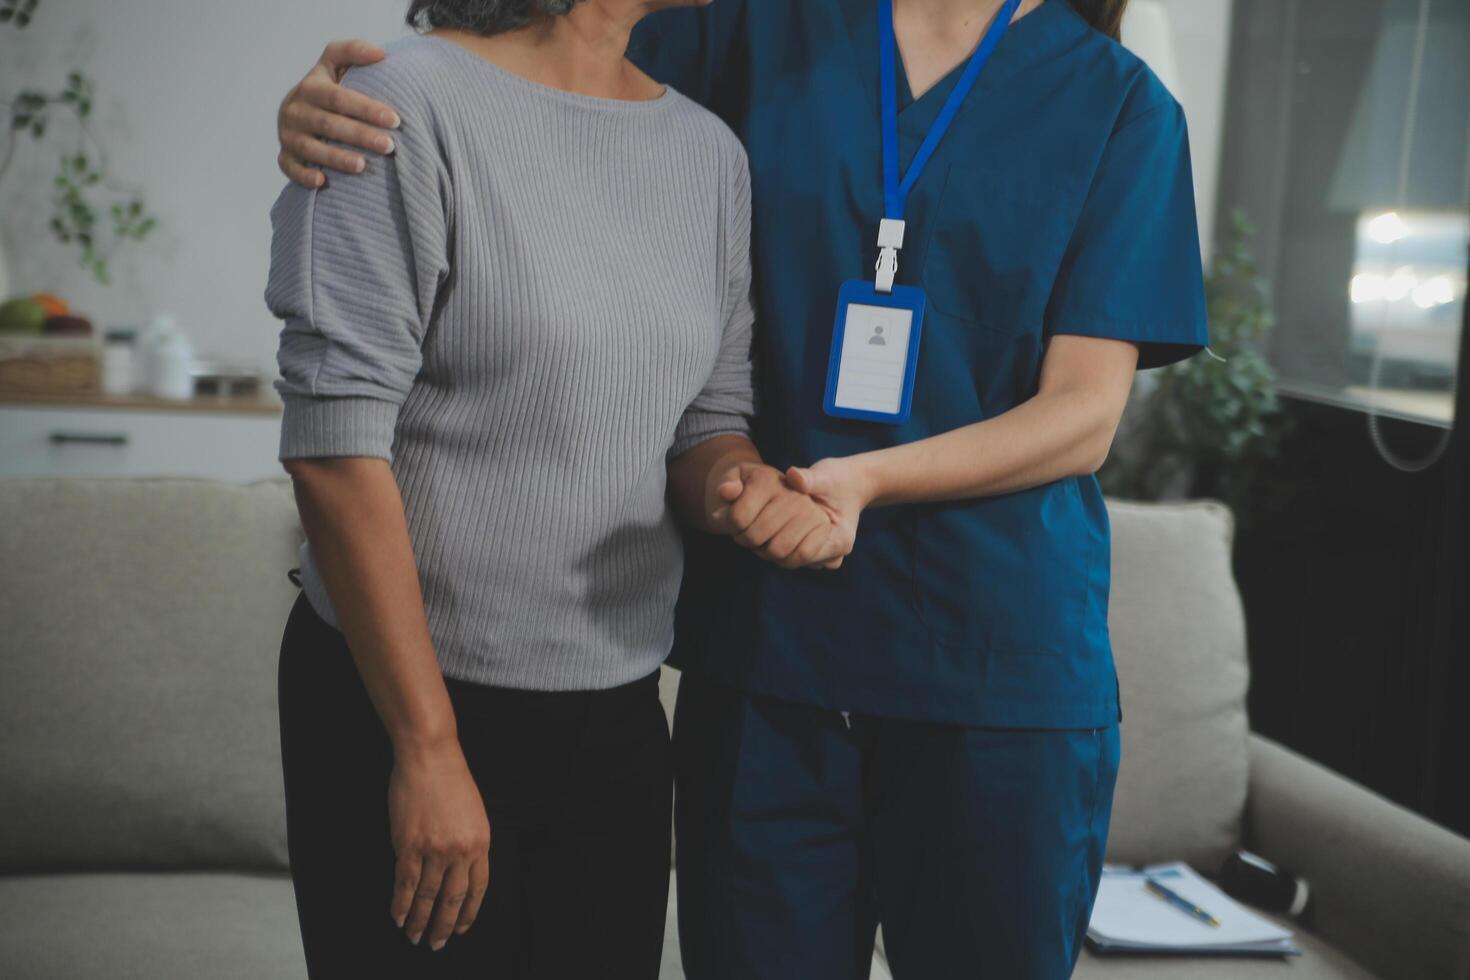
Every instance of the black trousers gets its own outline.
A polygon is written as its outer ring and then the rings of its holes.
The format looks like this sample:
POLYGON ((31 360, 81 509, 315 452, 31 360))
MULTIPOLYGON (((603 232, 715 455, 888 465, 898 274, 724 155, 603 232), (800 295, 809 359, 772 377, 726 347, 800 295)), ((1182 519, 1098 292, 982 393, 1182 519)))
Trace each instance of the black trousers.
POLYGON ((655 980, 659 972, 668 889, 672 790, 668 730, 657 692, 657 674, 615 689, 589 692, 536 692, 495 688, 446 678, 467 763, 485 801, 491 829, 488 890, 476 923, 435 954, 424 939, 415 947, 388 917, 395 864, 386 802, 393 757, 390 741, 368 697, 342 634, 319 617, 300 596, 285 628, 279 664, 279 704, 290 863, 309 974, 313 980, 473 978, 477 980, 555 980, 606 977, 655 980))

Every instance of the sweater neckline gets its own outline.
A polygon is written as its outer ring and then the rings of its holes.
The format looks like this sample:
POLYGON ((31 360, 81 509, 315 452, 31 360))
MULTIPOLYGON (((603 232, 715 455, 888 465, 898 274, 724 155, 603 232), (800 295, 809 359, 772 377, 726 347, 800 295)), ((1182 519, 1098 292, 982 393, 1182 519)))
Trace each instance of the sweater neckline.
POLYGON ((508 83, 542 96, 571 104, 590 108, 621 112, 647 112, 662 108, 675 100, 677 93, 673 86, 663 82, 663 92, 654 99, 622 99, 590 95, 574 92, 537 82, 504 68, 449 39, 431 34, 419 34, 420 38, 452 50, 454 56, 472 63, 480 70, 487 72, 508 83))

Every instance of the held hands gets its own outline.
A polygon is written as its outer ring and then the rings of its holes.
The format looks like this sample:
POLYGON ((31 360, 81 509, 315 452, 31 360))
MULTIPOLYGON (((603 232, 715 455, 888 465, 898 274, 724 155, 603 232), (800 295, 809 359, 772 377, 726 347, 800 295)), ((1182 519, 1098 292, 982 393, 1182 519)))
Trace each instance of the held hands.
POLYGON ((838 568, 854 545, 859 514, 867 501, 860 502, 863 494, 840 460, 826 460, 809 469, 792 468, 784 476, 772 467, 757 463, 743 462, 712 479, 711 524, 766 560, 786 568, 838 568))

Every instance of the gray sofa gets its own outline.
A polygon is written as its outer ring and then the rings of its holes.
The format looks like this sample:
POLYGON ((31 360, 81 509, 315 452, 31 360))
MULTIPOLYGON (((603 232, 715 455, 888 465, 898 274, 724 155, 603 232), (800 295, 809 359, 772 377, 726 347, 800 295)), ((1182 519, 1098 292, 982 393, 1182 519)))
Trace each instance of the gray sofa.
MULTIPOLYGON (((1 978, 295 979, 304 976, 286 861, 275 702, 276 656, 281 626, 296 591, 286 578, 300 534, 288 488, 280 482, 243 486, 184 481, 0 481, 0 973, 1 978)), ((1109 859, 1142 862, 1183 858, 1211 871, 1231 849, 1244 844, 1309 876, 1317 897, 1316 933, 1298 937, 1307 954, 1296 961, 1103 960, 1084 954, 1076 976, 1148 978, 1470 978, 1470 844, 1247 730, 1243 619, 1230 571, 1231 522, 1225 509, 1210 503, 1158 506, 1112 503, 1115 583, 1111 626, 1123 684, 1124 750, 1109 859)), ((664 975, 681 977, 671 928, 664 975)), ((671 698, 678 678, 667 672, 665 690, 671 698)), ((887 976, 878 950, 874 976, 887 976)))

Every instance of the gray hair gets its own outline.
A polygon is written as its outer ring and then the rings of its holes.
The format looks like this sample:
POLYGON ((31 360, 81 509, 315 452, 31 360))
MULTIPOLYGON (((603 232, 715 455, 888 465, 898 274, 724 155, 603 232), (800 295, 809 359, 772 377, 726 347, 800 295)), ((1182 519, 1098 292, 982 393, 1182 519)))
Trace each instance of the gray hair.
POLYGON ((422 31, 437 28, 457 29, 476 34, 491 35, 524 27, 541 20, 566 14, 582 0, 412 0, 405 20, 410 26, 422 31))

